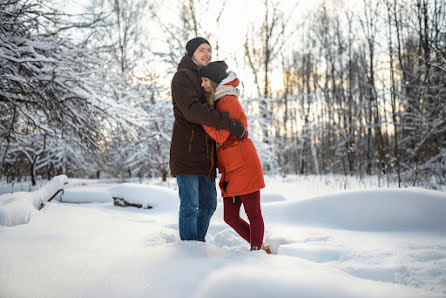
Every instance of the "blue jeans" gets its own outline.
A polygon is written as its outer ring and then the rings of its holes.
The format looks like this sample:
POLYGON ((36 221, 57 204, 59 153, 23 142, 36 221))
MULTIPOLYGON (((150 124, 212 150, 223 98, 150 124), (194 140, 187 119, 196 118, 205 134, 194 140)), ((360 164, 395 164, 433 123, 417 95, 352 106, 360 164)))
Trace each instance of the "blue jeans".
POLYGON ((205 237, 209 226, 210 220, 217 206, 217 196, 215 183, 215 179, 204 176, 176 176, 179 190, 180 203, 179 218, 179 231, 181 240, 192 240, 205 241, 205 237))

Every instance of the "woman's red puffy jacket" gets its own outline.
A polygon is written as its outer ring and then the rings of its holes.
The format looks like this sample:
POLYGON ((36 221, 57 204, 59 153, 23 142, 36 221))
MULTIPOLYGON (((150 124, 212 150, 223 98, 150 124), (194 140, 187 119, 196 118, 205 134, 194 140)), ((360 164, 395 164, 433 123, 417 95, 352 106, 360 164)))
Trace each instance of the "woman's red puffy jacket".
MULTIPOLYGON (((222 175, 219 183, 223 197, 229 197, 252 193, 260 189, 265 187, 263 173, 260 161, 254 145, 251 139, 247 138, 243 140, 238 139, 227 130, 217 129, 202 125, 205 130, 218 144, 217 154, 218 166, 219 171, 222 175)), ((220 111, 228 111, 230 118, 240 120, 244 125, 247 132, 247 119, 242 107, 235 95, 225 95, 218 101, 216 109, 220 111)), ((240 80, 236 79, 226 84, 237 87, 240 80)))

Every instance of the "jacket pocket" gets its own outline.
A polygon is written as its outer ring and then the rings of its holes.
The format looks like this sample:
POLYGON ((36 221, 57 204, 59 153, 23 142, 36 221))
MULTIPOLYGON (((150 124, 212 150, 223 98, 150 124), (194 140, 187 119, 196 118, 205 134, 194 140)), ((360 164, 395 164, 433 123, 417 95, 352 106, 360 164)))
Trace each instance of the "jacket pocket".
POLYGON ((220 148, 218 152, 218 160, 222 165, 224 167, 224 171, 227 173, 234 171, 244 166, 245 166, 246 161, 244 157, 243 153, 239 145, 235 145, 235 146, 228 147, 223 149, 220 148))

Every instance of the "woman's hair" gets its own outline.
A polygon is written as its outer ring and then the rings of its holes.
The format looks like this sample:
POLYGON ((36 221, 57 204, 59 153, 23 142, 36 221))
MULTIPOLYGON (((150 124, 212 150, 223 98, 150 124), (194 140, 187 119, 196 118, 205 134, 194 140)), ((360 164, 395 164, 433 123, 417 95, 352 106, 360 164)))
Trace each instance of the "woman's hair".
POLYGON ((218 85, 218 84, 214 82, 211 80, 209 80, 211 89, 210 92, 205 92, 205 94, 208 104, 211 109, 213 109, 215 108, 214 103, 215 105, 215 92, 218 85))

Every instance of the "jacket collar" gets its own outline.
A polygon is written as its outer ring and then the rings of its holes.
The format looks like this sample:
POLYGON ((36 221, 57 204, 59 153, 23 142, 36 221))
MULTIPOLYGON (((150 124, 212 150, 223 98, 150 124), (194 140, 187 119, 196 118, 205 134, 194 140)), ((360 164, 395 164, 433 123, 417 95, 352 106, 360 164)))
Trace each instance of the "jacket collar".
POLYGON ((188 69, 194 71, 199 71, 201 70, 198 64, 197 64, 193 61, 191 57, 190 58, 187 54, 183 56, 179 64, 177 70, 184 69, 188 69))

